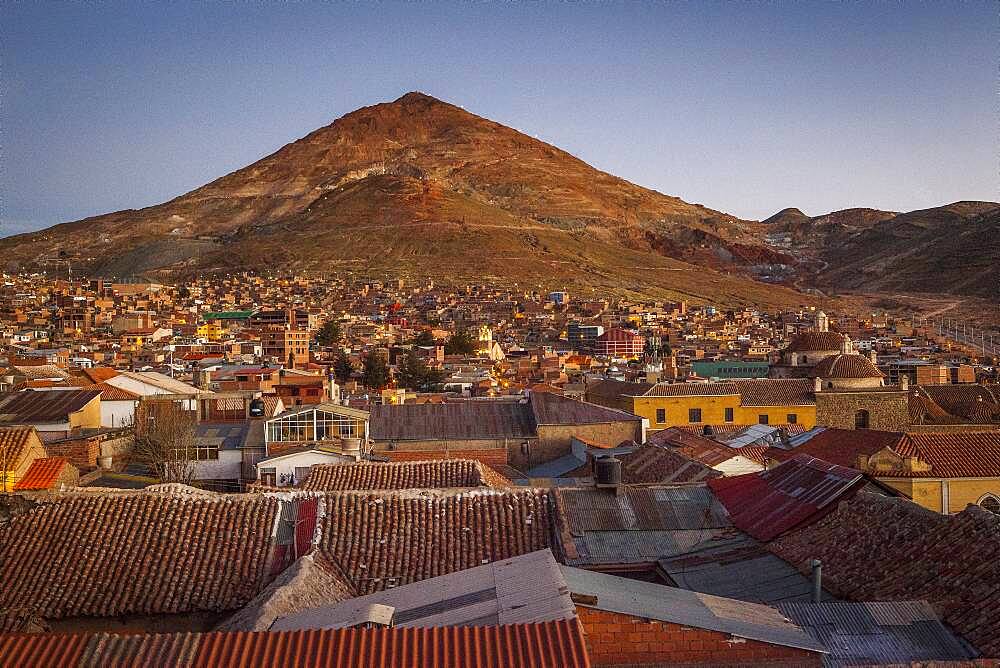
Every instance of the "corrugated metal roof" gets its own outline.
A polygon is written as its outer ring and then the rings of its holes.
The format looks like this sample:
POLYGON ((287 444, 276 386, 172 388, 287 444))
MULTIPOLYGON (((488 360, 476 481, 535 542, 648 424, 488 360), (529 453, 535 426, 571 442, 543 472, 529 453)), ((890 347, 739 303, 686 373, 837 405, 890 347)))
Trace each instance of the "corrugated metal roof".
POLYGON ((487 668, 533 668, 546 667, 587 668, 590 664, 579 620, 572 619, 520 625, 481 627, 393 628, 319 630, 279 632, 233 632, 154 634, 110 634, 80 635, 16 634, 0 635, 0 664, 14 666, 82 665, 87 666, 131 666, 138 665, 207 667, 230 666, 255 666, 268 667, 316 665, 350 668, 365 666, 407 666, 487 668))
POLYGON ((976 655, 941 623, 930 604, 925 601, 895 601, 891 602, 834 602, 818 604, 798 603, 785 603, 777 606, 781 612, 803 628, 815 639, 827 647, 829 654, 824 657, 824 666, 835 666, 879 664, 907 664, 920 661, 966 660, 976 655))
POLYGON ((418 404, 384 405, 373 407, 370 420, 370 436, 376 440, 426 440, 527 438, 535 435, 534 416, 528 403, 500 401, 468 401, 437 404, 418 404))
POLYGON ((805 523, 814 521, 833 508, 837 502, 851 496, 866 483, 864 476, 856 470, 831 464, 806 455, 798 455, 770 470, 733 477, 711 479, 707 483, 729 512, 733 524, 758 540, 767 541, 805 523))
POLYGON ((530 396, 530 403, 536 424, 547 425, 596 424, 614 422, 639 422, 642 418, 633 414, 547 392, 536 393, 532 392, 530 396))
POLYGON ((314 608, 276 619, 270 630, 289 630, 339 628, 353 626, 363 619, 364 611, 375 603, 395 608, 393 623, 395 627, 416 627, 529 623, 571 618, 575 616, 575 608, 557 564, 550 551, 546 549, 520 556, 344 601, 337 604, 314 608))
POLYGON ((597 598, 595 603, 578 601, 578 605, 720 632, 762 642, 818 652, 825 652, 824 646, 773 608, 764 605, 734 600, 636 580, 564 566, 561 571, 572 593, 597 598))
POLYGON ((664 487, 655 486, 643 487, 626 486, 621 494, 617 495, 606 490, 594 488, 559 489, 558 494, 571 532, 577 536, 589 531, 655 530, 678 530, 726 527, 731 525, 725 509, 708 489, 700 484, 688 486, 664 487))
POLYGON ((0 404, 0 422, 11 424, 28 424, 66 422, 70 414, 82 409, 101 394, 99 390, 51 390, 47 391, 26 390, 7 395, 0 404))
MULTIPOLYGON (((720 530, 705 536, 689 549, 664 556, 657 564, 677 586, 699 592, 741 600, 769 604, 794 601, 807 601, 811 599, 812 585, 808 578, 786 562, 767 551, 764 546, 736 529, 720 530)), ((829 594, 823 591, 824 600, 834 600, 829 594)))

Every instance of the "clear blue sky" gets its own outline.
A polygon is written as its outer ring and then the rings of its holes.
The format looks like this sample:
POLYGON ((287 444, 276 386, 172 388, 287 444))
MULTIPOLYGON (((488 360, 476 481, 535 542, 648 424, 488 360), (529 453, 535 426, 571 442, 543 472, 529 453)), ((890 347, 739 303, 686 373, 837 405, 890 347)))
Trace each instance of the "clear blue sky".
POLYGON ((761 218, 789 205, 813 215, 857 205, 904 211, 964 199, 998 199, 998 8, 994 2, 880 2, 498 4, 8 3, 0 6, 2 235, 124 208, 137 208, 161 202, 239 168, 354 109, 419 89, 562 147, 600 168, 666 193, 749 218, 761 218))

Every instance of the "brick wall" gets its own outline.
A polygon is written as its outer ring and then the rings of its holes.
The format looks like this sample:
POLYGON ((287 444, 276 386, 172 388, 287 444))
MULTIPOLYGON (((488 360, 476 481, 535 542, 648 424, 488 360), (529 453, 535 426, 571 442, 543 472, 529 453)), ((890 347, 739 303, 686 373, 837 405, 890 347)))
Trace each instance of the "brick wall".
POLYGON ((100 440, 95 437, 91 437, 45 443, 45 449, 49 457, 64 457, 75 466, 82 469, 91 469, 96 466, 100 448, 100 440))
POLYGON ((629 439, 641 441, 641 423, 636 421, 623 421, 607 423, 568 425, 538 425, 537 430, 539 437, 537 443, 532 444, 530 464, 519 448, 511 449, 510 458, 511 465, 520 470, 524 470, 569 454, 571 450, 571 441, 573 436, 597 443, 615 445, 629 439))
POLYGON ((577 613, 584 627, 589 652, 593 666, 653 666, 667 664, 673 666, 747 666, 758 665, 781 666, 821 666, 820 654, 814 652, 730 636, 729 634, 670 623, 650 620, 612 612, 577 606, 577 613))

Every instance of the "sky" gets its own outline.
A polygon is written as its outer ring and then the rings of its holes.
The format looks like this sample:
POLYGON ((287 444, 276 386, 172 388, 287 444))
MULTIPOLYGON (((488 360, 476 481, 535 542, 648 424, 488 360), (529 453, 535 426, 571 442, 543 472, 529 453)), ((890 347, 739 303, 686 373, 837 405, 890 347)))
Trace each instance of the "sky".
POLYGON ((604 170, 656 190, 749 219, 761 219, 792 205, 812 216, 858 205, 902 212, 967 199, 998 201, 998 54, 1000 15, 994 2, 932 2, 610 3, 428 3, 1 3, 0 8, 0 236, 125 208, 139 208, 168 200, 256 160, 359 107, 422 91, 547 141, 604 170))

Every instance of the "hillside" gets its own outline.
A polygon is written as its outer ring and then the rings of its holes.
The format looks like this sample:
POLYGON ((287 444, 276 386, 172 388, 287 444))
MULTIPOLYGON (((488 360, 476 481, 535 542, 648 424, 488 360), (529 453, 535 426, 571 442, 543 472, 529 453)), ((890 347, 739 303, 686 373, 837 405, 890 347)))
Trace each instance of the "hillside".
POLYGON ((79 270, 108 275, 142 274, 172 278, 198 273, 243 270, 322 270, 382 271, 460 280, 490 279, 735 303, 792 304, 804 301, 795 291, 746 280, 738 274, 751 264, 790 262, 788 257, 761 244, 757 225, 629 183, 592 167, 560 149, 421 93, 409 93, 395 101, 359 109, 254 163, 163 204, 144 209, 117 212, 0 240, 8 268, 44 266, 46 258, 67 256, 79 270))

